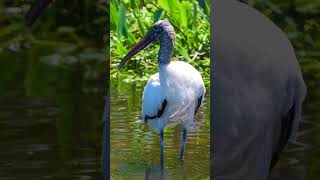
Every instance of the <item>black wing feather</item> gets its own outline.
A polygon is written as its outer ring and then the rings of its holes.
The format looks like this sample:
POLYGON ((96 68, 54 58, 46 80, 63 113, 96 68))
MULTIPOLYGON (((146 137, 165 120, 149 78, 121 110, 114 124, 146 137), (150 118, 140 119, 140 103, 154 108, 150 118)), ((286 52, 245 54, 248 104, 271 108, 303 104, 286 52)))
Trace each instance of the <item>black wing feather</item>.
POLYGON ((151 116, 146 115, 145 118, 145 122, 147 122, 147 120, 151 119, 160 118, 162 115, 167 105, 167 101, 165 98, 164 101, 163 101, 161 109, 158 109, 157 115, 151 116))
POLYGON ((203 96, 201 95, 198 99, 197 105, 195 111, 194 116, 196 114, 201 105, 202 100, 203 96))

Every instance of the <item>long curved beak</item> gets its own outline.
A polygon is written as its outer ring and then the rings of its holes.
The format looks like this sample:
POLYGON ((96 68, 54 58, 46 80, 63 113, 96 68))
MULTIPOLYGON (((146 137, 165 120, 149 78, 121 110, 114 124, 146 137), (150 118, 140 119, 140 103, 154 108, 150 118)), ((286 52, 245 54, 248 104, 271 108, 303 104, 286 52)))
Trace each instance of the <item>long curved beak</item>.
POLYGON ((147 47, 150 44, 156 40, 154 33, 151 31, 149 31, 136 45, 131 48, 131 49, 123 59, 120 63, 118 67, 120 70, 128 60, 136 54, 147 47))
POLYGON ((28 12, 25 17, 26 21, 26 25, 30 27, 30 26, 34 25, 33 24, 36 20, 41 14, 49 4, 52 0, 35 0, 32 5, 29 11, 28 12))

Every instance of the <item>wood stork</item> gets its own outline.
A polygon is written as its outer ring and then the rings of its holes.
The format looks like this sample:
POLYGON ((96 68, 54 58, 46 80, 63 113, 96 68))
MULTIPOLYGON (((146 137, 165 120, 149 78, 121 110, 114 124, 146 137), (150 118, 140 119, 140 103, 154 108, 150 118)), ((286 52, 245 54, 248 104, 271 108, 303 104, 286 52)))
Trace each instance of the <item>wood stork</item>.
POLYGON ((211 128, 211 171, 213 179, 222 180, 244 179, 249 180, 267 180, 271 170, 274 166, 280 154, 289 140, 293 141, 301 116, 302 103, 306 93, 306 89, 300 68, 292 46, 285 34, 267 18, 249 6, 234 0, 222 0, 220 1, 212 1, 211 7, 212 17, 211 41, 212 45, 211 52, 214 60, 213 64, 214 70, 211 75, 212 79, 212 85, 211 128))
POLYGON ((195 115, 203 100, 205 92, 205 88, 204 83, 200 74, 193 66, 183 61, 171 61, 171 57, 173 53, 174 43, 175 38, 174 29, 170 23, 166 20, 160 20, 155 23, 151 29, 128 53, 120 63, 119 65, 120 69, 129 59, 155 41, 160 41, 160 48, 158 56, 158 73, 152 75, 144 89, 142 101, 142 118, 143 122, 148 124, 149 127, 160 133, 160 159, 163 160, 163 148, 164 144, 163 139, 163 130, 167 124, 182 124, 183 126, 181 150, 180 151, 180 159, 183 159, 186 140, 186 136, 187 130, 193 122, 195 115))

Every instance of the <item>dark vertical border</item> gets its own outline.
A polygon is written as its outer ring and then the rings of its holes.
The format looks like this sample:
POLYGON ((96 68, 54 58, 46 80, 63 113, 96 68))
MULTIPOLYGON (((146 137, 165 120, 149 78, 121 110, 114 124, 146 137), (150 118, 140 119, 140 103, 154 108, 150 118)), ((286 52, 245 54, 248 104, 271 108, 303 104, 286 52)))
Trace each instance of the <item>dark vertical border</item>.
POLYGON ((104 39, 105 44, 106 42, 106 51, 107 65, 106 69, 107 93, 105 104, 103 119, 104 124, 103 133, 103 141, 102 162, 102 171, 104 179, 105 180, 109 180, 110 178, 110 130, 109 132, 110 126, 110 76, 110 27, 110 17, 109 8, 110 2, 111 1, 107 0, 106 4, 107 8, 106 19, 106 23, 105 27, 106 29, 106 33, 104 39))
POLYGON ((213 67, 215 66, 214 61, 214 18, 214 0, 211 0, 210 3, 210 179, 213 179, 213 172, 214 174, 213 168, 214 170, 213 163, 213 149, 214 145, 213 140, 213 124, 214 126, 213 117, 213 106, 214 102, 213 95, 213 89, 214 83, 213 79, 214 75, 213 73, 215 68, 213 67))
MULTIPOLYGON (((104 121, 104 127, 103 132, 104 136, 103 139, 102 164, 102 171, 104 178, 104 180, 109 180, 110 178, 110 135, 109 131, 110 125, 110 118, 109 114, 110 110, 109 101, 110 103, 110 97, 109 90, 108 88, 108 93, 106 98, 106 102, 104 112, 104 117, 103 115, 104 121)), ((109 75, 106 76, 109 78, 109 75)), ((109 86, 109 82, 108 80, 108 84, 109 86)), ((108 73, 106 74, 109 74, 109 70, 108 73)))

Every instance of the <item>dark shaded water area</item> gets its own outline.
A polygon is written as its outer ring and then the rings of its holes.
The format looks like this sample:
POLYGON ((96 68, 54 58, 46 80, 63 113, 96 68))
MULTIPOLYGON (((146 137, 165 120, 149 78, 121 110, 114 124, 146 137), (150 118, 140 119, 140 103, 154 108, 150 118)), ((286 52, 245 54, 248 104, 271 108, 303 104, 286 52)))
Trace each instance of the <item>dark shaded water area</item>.
POLYGON ((52 48, 35 45, 32 49, 15 52, 4 50, 0 53, 0 166, 0 179, 8 180, 17 179, 102 179, 101 168, 102 117, 107 88, 106 75, 106 61, 93 60, 84 60, 80 58, 73 58, 73 61, 65 61, 57 55, 48 57, 47 55, 56 51, 52 48))
POLYGON ((147 125, 143 124, 141 118, 141 105, 143 89, 147 82, 126 83, 121 79, 113 79, 110 84, 111 88, 110 95, 111 95, 110 102, 110 140, 111 144, 110 157, 110 167, 111 179, 151 179, 202 179, 210 179, 210 114, 209 101, 210 97, 208 88, 204 104, 197 116, 195 125, 193 129, 187 133, 187 141, 184 161, 179 161, 179 150, 180 152, 182 130, 181 126, 174 126, 165 128, 164 135, 164 165, 162 169, 160 162, 160 155, 159 134, 149 129, 147 125))

